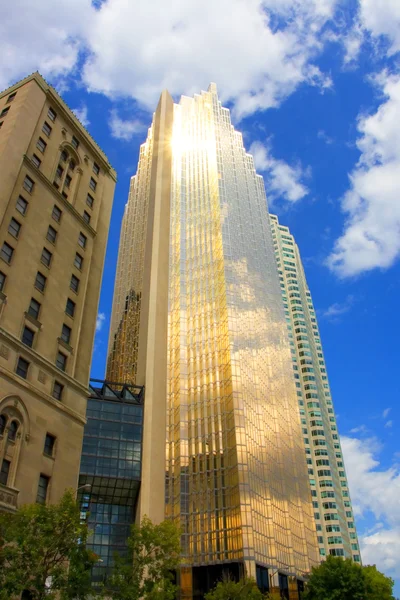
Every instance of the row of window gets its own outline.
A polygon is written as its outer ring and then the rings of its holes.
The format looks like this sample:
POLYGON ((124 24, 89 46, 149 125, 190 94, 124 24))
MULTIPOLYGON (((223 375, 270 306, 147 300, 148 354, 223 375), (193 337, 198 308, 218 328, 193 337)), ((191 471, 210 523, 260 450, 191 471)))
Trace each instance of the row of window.
MULTIPOLYGON (((37 493, 36 502, 40 504, 45 504, 46 502, 50 480, 50 477, 40 474, 37 493)), ((1 467, 0 476, 0 483, 7 486, 11 464, 11 460, 3 459, 1 467)))
MULTIPOLYGON (((27 379, 30 365, 29 361, 20 356, 17 362, 16 371, 15 369, 16 374, 25 379, 27 379)), ((52 395, 56 400, 61 400, 62 398, 64 387, 61 383, 55 380, 53 386, 52 395)))

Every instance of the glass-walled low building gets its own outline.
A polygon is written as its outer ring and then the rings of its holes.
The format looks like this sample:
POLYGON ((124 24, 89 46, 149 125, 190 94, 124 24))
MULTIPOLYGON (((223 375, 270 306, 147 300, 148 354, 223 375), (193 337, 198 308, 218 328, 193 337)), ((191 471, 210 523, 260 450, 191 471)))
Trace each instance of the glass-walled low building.
POLYGON ((99 563, 94 567, 92 575, 94 584, 103 580, 112 564, 115 551, 122 555, 127 551, 126 542, 130 532, 130 525, 135 522, 137 501, 139 493, 141 477, 143 412, 144 388, 137 386, 92 379, 90 383, 90 394, 87 407, 87 422, 85 426, 79 481, 79 500, 83 518, 87 521, 91 534, 88 541, 88 547, 99 556, 99 563))

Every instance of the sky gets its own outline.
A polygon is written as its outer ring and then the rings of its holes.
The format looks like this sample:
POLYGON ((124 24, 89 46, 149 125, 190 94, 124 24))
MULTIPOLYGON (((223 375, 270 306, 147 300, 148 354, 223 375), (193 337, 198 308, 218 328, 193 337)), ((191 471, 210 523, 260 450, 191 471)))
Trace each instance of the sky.
POLYGON ((364 564, 374 564, 396 580, 396 594, 400 597, 400 462, 399 409, 400 174, 400 0, 170 0, 12 0, 2 12, 0 27, 0 90, 37 70, 55 87, 108 156, 118 175, 97 325, 92 376, 102 378, 104 373, 120 225, 131 176, 161 91, 166 87, 177 102, 181 94, 192 95, 216 81, 222 103, 231 109, 234 124, 243 134, 246 148, 253 153, 258 172, 264 176, 269 206, 292 231, 298 243, 317 313, 347 469, 364 564))

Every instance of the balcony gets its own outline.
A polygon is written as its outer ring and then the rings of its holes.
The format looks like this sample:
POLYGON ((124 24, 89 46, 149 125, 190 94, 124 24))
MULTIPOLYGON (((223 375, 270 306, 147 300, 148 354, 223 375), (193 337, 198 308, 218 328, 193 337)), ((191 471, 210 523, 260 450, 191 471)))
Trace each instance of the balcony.
POLYGON ((19 492, 18 490, 9 487, 2 484, 0 484, 0 512, 15 512, 17 509, 17 500, 19 492))

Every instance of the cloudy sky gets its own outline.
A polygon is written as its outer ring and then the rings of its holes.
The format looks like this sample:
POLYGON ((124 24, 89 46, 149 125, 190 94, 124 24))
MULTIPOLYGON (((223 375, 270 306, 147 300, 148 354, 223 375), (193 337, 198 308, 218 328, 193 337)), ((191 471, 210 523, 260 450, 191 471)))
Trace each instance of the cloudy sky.
POLYGON ((233 119, 255 157, 258 170, 264 175, 270 207, 297 237, 320 322, 320 326, 347 465, 364 563, 374 563, 400 581, 400 473, 399 410, 400 174, 400 0, 148 0, 12 0, 2 12, 0 27, 0 88, 4 88, 32 71, 39 70, 57 89, 105 151, 119 176, 116 192, 94 357, 93 376, 103 377, 120 223, 129 183, 136 166, 139 144, 143 141, 160 92, 166 86, 177 100, 180 94, 194 94, 216 81, 222 102, 231 108, 233 119))

